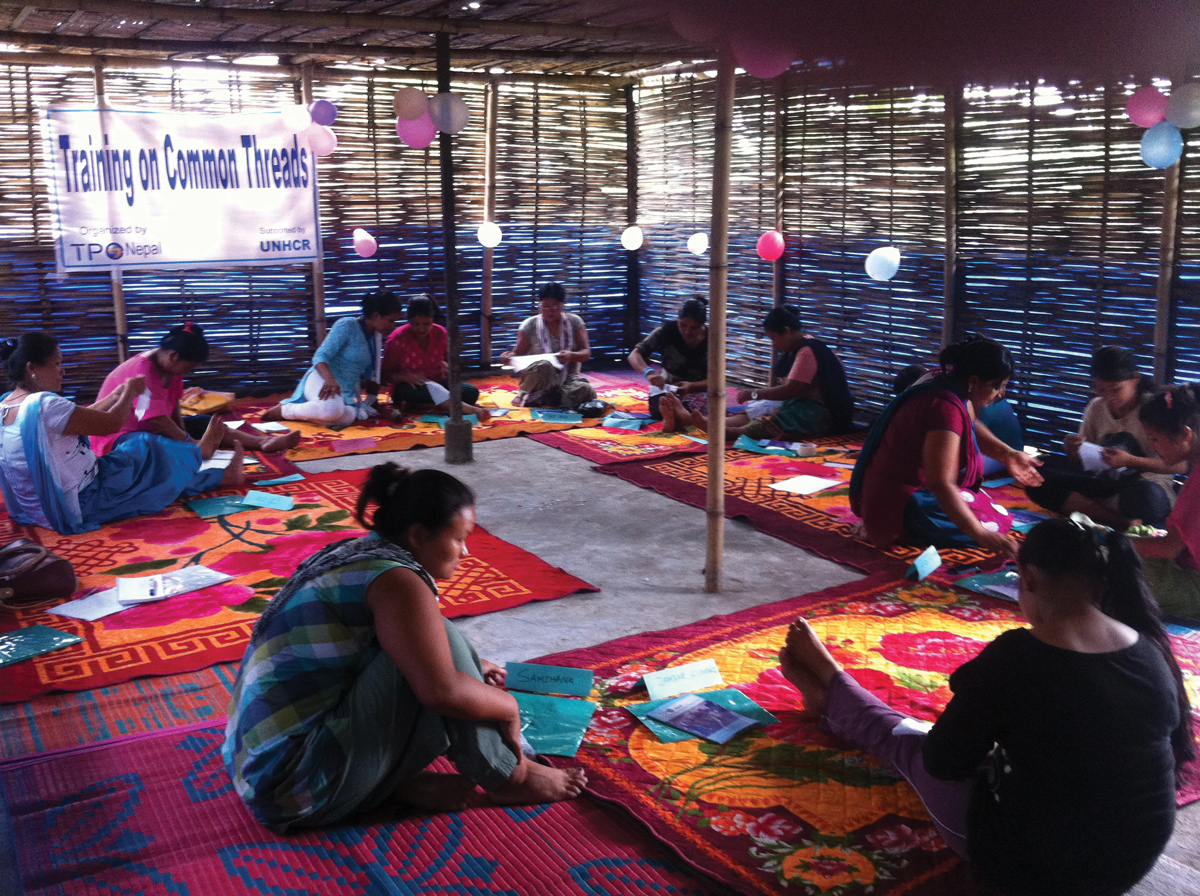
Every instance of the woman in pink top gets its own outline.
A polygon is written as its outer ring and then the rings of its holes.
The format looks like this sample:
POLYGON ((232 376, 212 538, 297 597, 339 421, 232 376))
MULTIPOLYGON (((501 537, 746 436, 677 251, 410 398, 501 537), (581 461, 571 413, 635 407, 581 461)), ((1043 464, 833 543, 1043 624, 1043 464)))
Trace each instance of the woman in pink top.
POLYGON ((1166 536, 1132 538, 1136 550, 1144 560, 1146 579, 1164 614, 1200 621, 1200 476, 1193 471, 1200 460, 1200 384, 1168 386, 1141 405, 1138 414, 1152 448, 1166 465, 1185 463, 1192 470, 1166 522, 1166 536))
MULTIPOLYGON (((434 322, 438 308, 429 296, 421 296, 410 300, 407 311, 408 323, 396 329, 389 337, 384 349, 381 377, 384 384, 391 386, 392 405, 398 407, 402 404, 434 409, 441 413, 449 413, 449 393, 445 386, 448 379, 448 335, 446 329, 434 322)), ((477 406, 480 392, 474 385, 464 382, 460 384, 464 413, 477 414, 481 423, 491 418, 488 411, 477 406)))
POLYGON ((1008 446, 975 422, 978 412, 1003 396, 1014 366, 1010 352, 991 339, 974 339, 947 347, 941 354, 941 371, 930 380, 908 388, 889 405, 870 430, 852 476, 850 494, 852 509, 862 518, 866 536, 875 546, 886 549, 903 539, 912 544, 950 546, 974 543, 1000 554, 1015 558, 1017 545, 1008 537, 1012 519, 979 488, 983 478, 983 452, 1001 461, 1018 480, 1035 484, 1041 480, 1030 457, 1008 446))
MULTIPOLYGON (((99 393, 99 399, 103 399, 131 377, 145 377, 146 388, 119 430, 115 434, 90 438, 92 450, 99 456, 107 455, 120 437, 133 432, 149 432, 180 441, 201 438, 210 423, 208 414, 183 418, 179 405, 184 389, 183 378, 208 359, 209 347, 200 327, 190 322, 172 328, 161 340, 158 348, 131 357, 107 375, 99 393)), ((294 447, 299 443, 300 433, 294 430, 277 436, 267 437, 249 428, 235 429, 225 427, 219 446, 224 449, 275 452, 294 447)))

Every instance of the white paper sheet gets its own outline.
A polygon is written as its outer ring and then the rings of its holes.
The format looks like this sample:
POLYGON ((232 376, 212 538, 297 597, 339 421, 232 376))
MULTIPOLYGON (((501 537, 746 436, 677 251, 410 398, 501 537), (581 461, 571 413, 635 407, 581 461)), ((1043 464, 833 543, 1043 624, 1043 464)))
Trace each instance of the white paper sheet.
MULTIPOLYGON (((45 611, 52 614, 89 621, 96 620, 128 608, 134 605, 122 603, 118 598, 118 586, 104 590, 80 599, 69 602, 45 611)), ((161 579, 162 598, 194 591, 230 580, 231 576, 203 566, 190 566, 179 570, 150 577, 161 579)))
POLYGON ((506 362, 505 366, 510 368, 516 372, 520 372, 535 363, 541 361, 547 361, 557 369, 562 370, 564 365, 560 362, 555 354, 535 354, 537 355, 515 356, 511 358, 506 362))
POLYGON ((236 420, 230 420, 224 421, 225 425, 228 429, 237 429, 244 425, 246 421, 242 419, 238 419, 236 420))
POLYGON ((842 479, 833 480, 807 475, 801 475, 780 482, 771 484, 771 488, 800 495, 808 495, 829 487, 842 485, 842 479))
POLYGON ((1084 441, 1080 446, 1079 451, 1080 462, 1086 472, 1100 472, 1109 469, 1109 464, 1103 460, 1103 447, 1094 443, 1084 441))
POLYGON ((121 604, 126 605, 149 602, 163 599, 168 596, 161 574, 138 577, 118 577, 116 581, 117 599, 121 604))
POLYGON ((288 427, 282 423, 273 421, 262 423, 251 423, 253 427, 261 432, 267 433, 274 432, 284 432, 288 431, 288 427))
POLYGON ((234 456, 233 450, 216 450, 210 459, 203 462, 199 468, 200 471, 211 469, 224 469, 228 468, 234 456))

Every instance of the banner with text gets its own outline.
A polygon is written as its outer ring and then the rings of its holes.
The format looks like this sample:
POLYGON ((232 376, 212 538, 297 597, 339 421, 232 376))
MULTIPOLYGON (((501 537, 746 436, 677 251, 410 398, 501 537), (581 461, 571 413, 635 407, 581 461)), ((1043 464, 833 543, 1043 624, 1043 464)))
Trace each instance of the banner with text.
POLYGON ((319 256, 316 160, 304 132, 291 130, 278 112, 248 113, 209 117, 189 113, 50 107, 45 116, 46 151, 56 238, 56 256, 59 272, 116 268, 171 268, 311 262, 319 256))

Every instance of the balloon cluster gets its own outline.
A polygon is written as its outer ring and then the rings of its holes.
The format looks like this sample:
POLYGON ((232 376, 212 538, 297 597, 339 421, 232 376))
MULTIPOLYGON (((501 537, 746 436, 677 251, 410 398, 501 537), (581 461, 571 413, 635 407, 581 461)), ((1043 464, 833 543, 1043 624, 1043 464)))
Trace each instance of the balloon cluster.
POLYGON ((439 131, 449 134, 456 134, 467 125, 470 115, 466 102, 459 95, 452 93, 439 93, 430 97, 418 88, 405 87, 398 89, 393 99, 393 106, 397 116, 396 133, 400 140, 409 147, 419 149, 429 146, 439 131))
POLYGON ((1128 99, 1126 109, 1132 122, 1147 129, 1141 140, 1141 155, 1144 162, 1151 167, 1163 169, 1174 165, 1180 157, 1183 149, 1183 137, 1181 131, 1200 126, 1200 82, 1188 82, 1174 89, 1169 97, 1153 86, 1138 87, 1128 99))
POLYGON ((333 152, 338 144, 337 137, 331 128, 338 116, 338 107, 328 100, 317 100, 307 106, 300 105, 288 107, 282 110, 281 115, 284 125, 291 131, 305 136, 312 151, 317 156, 325 156, 333 152))

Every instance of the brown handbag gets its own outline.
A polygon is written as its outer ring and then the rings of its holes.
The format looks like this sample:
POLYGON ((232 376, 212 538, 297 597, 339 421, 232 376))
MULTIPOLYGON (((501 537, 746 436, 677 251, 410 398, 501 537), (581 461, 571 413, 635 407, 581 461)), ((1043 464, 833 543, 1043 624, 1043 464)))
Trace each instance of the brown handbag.
POLYGON ((11 609, 26 603, 65 599, 75 592, 78 584, 74 569, 70 561, 50 551, 40 544, 22 538, 0 547, 0 605, 11 609))

